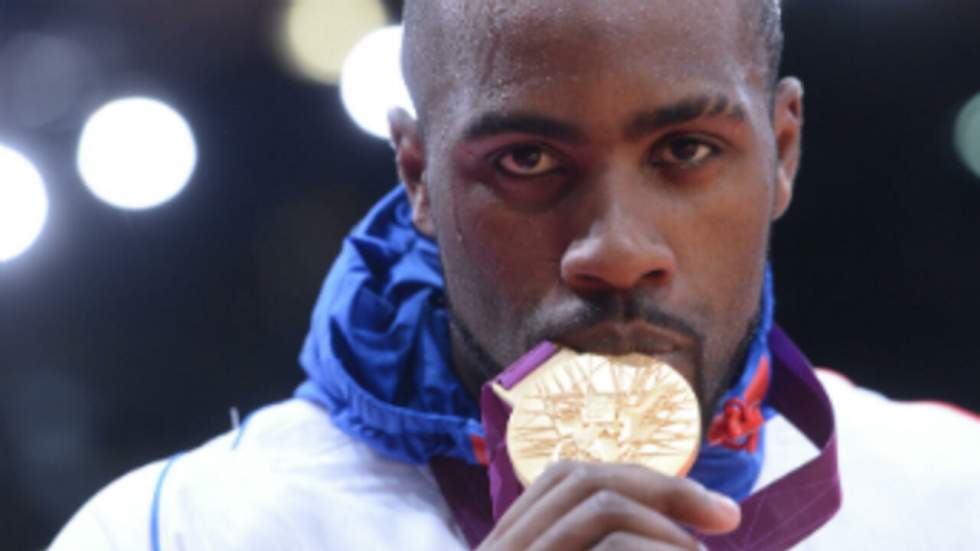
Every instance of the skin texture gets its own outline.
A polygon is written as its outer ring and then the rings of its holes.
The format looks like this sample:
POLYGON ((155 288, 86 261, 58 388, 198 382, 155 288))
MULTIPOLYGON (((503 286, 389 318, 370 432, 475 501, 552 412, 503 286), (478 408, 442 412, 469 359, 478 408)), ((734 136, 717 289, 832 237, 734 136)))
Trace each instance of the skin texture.
MULTIPOLYGON (((438 240, 454 322, 451 330, 455 370, 471 392, 538 342, 549 339, 577 349, 608 353, 643 352, 666 360, 693 384, 705 411, 711 411, 734 374, 758 314, 770 226, 788 207, 799 156, 803 90, 796 79, 783 79, 772 91, 764 62, 745 33, 736 3, 711 1, 621 0, 614 2, 563 0, 459 2, 443 0, 412 23, 424 41, 425 67, 413 67, 409 81, 421 118, 417 122, 403 112, 391 113, 392 132, 400 173, 411 198, 417 228, 438 240)), ((624 548, 698 548, 681 525, 714 532, 734 529, 739 513, 696 485, 627 466, 572 466, 557 467, 528 489, 486 542, 486 547, 575 549, 624 544, 624 548)))
POLYGON ((739 508, 727 498, 708 491, 692 480, 654 475, 647 468, 631 465, 595 465, 566 462, 558 464, 545 473, 505 514, 480 549, 548 549, 563 550, 592 548, 631 549, 698 549, 698 543, 677 522, 705 533, 724 533, 738 524, 739 508))

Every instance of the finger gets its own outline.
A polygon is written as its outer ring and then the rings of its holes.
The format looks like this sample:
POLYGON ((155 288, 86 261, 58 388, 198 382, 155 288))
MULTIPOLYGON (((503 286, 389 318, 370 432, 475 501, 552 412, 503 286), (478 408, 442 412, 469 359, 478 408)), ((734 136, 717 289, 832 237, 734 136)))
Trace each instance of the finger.
MULTIPOLYGON (((589 550, 594 551, 678 551, 686 548, 679 548, 673 545, 667 543, 652 541, 637 535, 624 532, 615 532, 605 537, 597 544, 589 550)), ((703 547, 698 547, 697 549, 703 549, 703 547)))
MULTIPOLYGON (((672 545, 676 548, 697 551, 699 543, 677 524, 658 512, 636 501, 609 490, 602 490, 593 494, 547 529, 532 545, 531 549, 542 551, 549 550, 586 549, 617 533, 633 534, 649 542, 660 542, 672 545)), ((618 539, 613 538, 613 543, 617 543, 618 539)))
POLYGON ((738 503, 723 494, 709 490, 699 483, 689 479, 669 477, 667 484, 673 487, 667 492, 652 493, 649 489, 638 491, 641 493, 629 494, 643 503, 663 513, 675 521, 706 534, 723 534, 736 530, 741 522, 741 509, 738 503))
POLYGON ((661 513, 674 521, 708 534, 726 533, 736 529, 740 521, 740 509, 731 499, 706 489, 693 480, 667 476, 638 465, 578 463, 533 504, 535 514, 554 521, 568 513, 572 508, 600 490, 608 490, 629 498, 661 513))
POLYGON ((557 464, 550 469, 520 497, 487 538, 487 543, 500 543, 506 541, 508 547, 524 549, 537 539, 542 532, 594 493, 606 489, 628 497, 661 513, 671 519, 708 534, 725 533, 736 529, 740 521, 740 511, 737 505, 728 498, 707 490, 695 481, 666 476, 641 466, 616 464, 570 463, 557 464))
POLYGON ((533 507, 549 492, 578 467, 579 463, 567 461, 561 461, 552 465, 519 497, 505 513, 496 525, 494 532, 506 532, 519 519, 524 519, 528 517, 529 510, 533 507))

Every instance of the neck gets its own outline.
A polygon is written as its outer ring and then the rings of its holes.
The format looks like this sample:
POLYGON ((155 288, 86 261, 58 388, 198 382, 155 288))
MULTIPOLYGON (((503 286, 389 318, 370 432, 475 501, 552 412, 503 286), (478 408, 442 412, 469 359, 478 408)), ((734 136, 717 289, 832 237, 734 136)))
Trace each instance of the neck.
POLYGON ((457 316, 450 310, 450 335, 452 366, 455 373, 472 399, 478 404, 482 385, 501 372, 503 368, 476 340, 475 336, 457 316))

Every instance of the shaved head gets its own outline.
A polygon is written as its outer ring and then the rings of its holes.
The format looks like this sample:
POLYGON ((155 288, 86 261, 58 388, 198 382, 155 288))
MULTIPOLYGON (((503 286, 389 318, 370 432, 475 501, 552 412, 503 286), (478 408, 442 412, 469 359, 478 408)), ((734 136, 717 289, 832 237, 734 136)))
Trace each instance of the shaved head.
MULTIPOLYGON (((479 67, 481 53, 484 58, 494 52, 479 51, 478 44, 483 39, 505 31, 509 21, 522 17, 550 17, 578 7, 584 3, 565 0, 542 0, 531 2, 517 2, 493 0, 466 2, 455 0, 405 0, 403 16, 405 33, 402 62, 406 81, 420 119, 422 130, 426 129, 430 108, 448 93, 449 83, 460 80, 465 68, 479 67)), ((736 0, 732 14, 740 25, 741 44, 746 54, 745 61, 751 65, 771 99, 777 83, 784 41, 782 27, 780 0, 736 0)), ((596 24, 609 23, 602 14, 614 8, 586 1, 593 8, 596 24)), ((643 11, 655 10, 662 2, 650 0, 628 9, 643 11)), ((723 8, 713 7, 709 11, 717 12, 723 8)), ((589 42, 579 37, 583 45, 589 42)))

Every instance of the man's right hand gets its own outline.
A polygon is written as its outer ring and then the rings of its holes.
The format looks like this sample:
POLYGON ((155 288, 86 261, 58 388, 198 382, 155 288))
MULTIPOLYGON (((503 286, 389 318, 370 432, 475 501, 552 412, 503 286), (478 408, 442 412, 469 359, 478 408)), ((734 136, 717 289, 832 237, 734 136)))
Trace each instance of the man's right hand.
POLYGON ((634 465, 563 462, 552 466, 518 498, 478 549, 486 551, 497 550, 571 551, 589 549, 699 550, 701 545, 683 526, 708 534, 726 533, 736 529, 740 521, 740 509, 729 498, 708 490, 692 480, 662 475, 645 467, 634 465))

